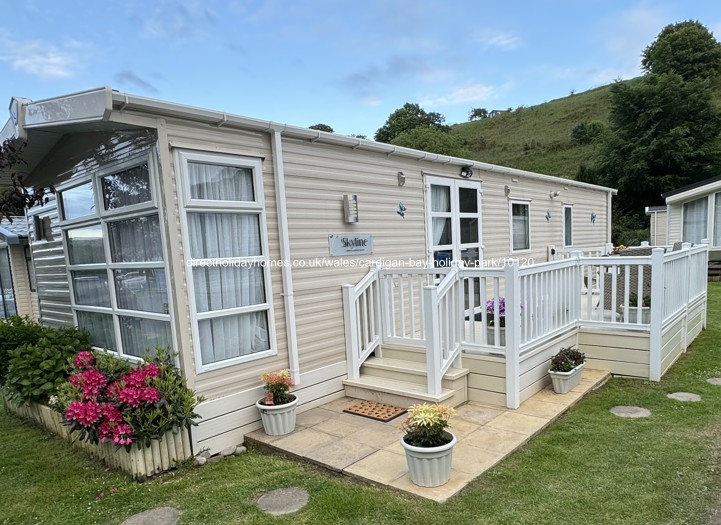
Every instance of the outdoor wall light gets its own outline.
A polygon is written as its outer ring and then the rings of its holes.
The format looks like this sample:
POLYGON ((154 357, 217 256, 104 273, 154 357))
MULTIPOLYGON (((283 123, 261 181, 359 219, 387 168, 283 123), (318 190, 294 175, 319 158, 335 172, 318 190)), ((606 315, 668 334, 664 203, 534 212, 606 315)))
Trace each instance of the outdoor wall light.
POLYGON ((358 200, 357 195, 353 195, 345 194, 343 197, 343 205, 345 220, 346 223, 356 223, 359 221, 358 206, 358 200))
POLYGON ((463 178, 467 179, 472 177, 473 173, 473 171, 471 167, 465 166, 461 168, 459 175, 463 178))
POLYGON ((508 197, 510 195, 511 189, 508 185, 505 185, 504 192, 506 197, 508 197))
POLYGON ((406 177, 404 173, 399 171, 397 174, 398 186, 400 187, 404 186, 406 181, 406 177))
POLYGON ((549 194, 550 199, 552 199, 559 196, 560 195, 560 191, 550 191, 549 194))

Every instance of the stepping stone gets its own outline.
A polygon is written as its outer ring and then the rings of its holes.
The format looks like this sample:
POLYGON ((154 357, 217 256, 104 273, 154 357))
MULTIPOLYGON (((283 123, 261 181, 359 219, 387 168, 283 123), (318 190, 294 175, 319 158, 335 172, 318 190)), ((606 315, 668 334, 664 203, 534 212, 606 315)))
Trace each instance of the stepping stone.
POLYGON ((257 505, 260 509, 272 515, 279 515, 291 513, 298 511, 307 504, 309 497, 308 493, 303 489, 296 487, 289 487, 275 490, 267 493, 259 498, 257 505))
POLYGON ((692 393, 686 392, 676 392, 674 393, 667 394, 668 398, 684 402, 700 402, 702 399, 700 395, 692 393))
POLYGON ((610 409, 611 413, 619 417, 626 418, 642 418, 651 416, 651 411, 647 409, 635 406, 615 406, 610 409))
POLYGON ((715 377, 707 379, 707 382, 713 385, 721 385, 721 377, 715 377))
POLYGON ((123 521, 121 525, 176 525, 179 519, 180 513, 177 509, 170 507, 160 507, 136 514, 123 521))

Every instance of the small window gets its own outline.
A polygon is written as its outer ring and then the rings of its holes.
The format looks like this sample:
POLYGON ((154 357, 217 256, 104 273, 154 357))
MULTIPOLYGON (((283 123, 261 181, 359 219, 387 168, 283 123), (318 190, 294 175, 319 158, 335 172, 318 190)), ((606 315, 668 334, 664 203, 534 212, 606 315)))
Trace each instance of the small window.
POLYGON ((569 205, 564 205, 564 247, 569 247, 573 245, 573 235, 572 231, 573 223, 572 216, 573 218, 573 207, 569 205))
POLYGON ((95 215, 96 210, 94 202, 93 187, 92 182, 88 182, 65 190, 60 193, 60 198, 62 206, 64 220, 69 221, 77 218, 95 215))
POLYGON ((152 197, 151 191, 150 176, 148 169, 148 163, 144 164, 122 171, 105 176, 101 178, 101 185, 105 210, 112 210, 144 203, 151 201, 152 197))
POLYGON ((512 251, 517 251, 530 250, 530 203, 526 202, 511 202, 512 230, 512 251))
POLYGON ((30 291, 35 292, 37 288, 36 283, 36 278, 35 269, 32 260, 31 250, 29 245, 24 245, 24 251, 26 266, 28 274, 30 291))

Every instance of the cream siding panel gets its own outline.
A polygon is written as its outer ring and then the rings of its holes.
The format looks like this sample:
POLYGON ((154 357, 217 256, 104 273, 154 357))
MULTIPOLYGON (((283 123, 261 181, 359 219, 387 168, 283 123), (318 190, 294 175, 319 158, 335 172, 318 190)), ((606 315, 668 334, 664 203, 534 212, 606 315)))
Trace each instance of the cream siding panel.
POLYGON ((648 333, 636 333, 620 331, 616 332, 609 329, 604 331, 581 329, 579 333, 579 349, 586 354, 588 367, 593 369, 606 370, 614 374, 649 379, 649 360, 640 353, 649 354, 650 342, 648 333))
POLYGON ((57 201, 53 200, 41 207, 29 210, 27 214, 30 218, 30 234, 33 262, 35 267, 40 319, 43 324, 53 326, 74 326, 74 319, 71 308, 71 302, 61 230, 58 225, 57 201), (50 216, 52 228, 53 241, 35 241, 34 223, 32 217, 37 216, 42 218, 50 216))
MULTIPOLYGON (((182 328, 181 344, 184 358, 186 376, 193 378, 193 388, 208 399, 216 399, 256 387, 260 384, 259 375, 264 372, 288 367, 287 342, 281 273, 279 266, 271 266, 271 285, 277 355, 198 374, 195 370, 195 356, 190 328, 191 316, 187 296, 178 301, 178 311, 176 315, 182 328)), ((171 120, 166 125, 169 146, 213 153, 222 153, 263 159, 262 165, 269 255, 271 261, 279 261, 279 237, 273 165, 268 133, 256 133, 210 128, 206 126, 171 120)), ((177 186, 177 174, 174 157, 170 155, 168 168, 173 177, 164 179, 167 185, 172 185, 172 209, 166 210, 169 224, 173 225, 170 234, 178 239, 179 249, 173 254, 174 276, 175 282, 187 293, 194 293, 187 286, 180 220, 180 196, 177 186)))
POLYGON ((668 207, 668 244, 672 244, 676 242, 680 242, 682 239, 682 234, 683 230, 682 225, 682 204, 670 204, 668 207))
POLYGON ((506 406, 506 383, 505 358, 500 356, 491 356, 472 354, 462 354, 463 367, 469 370, 467 378, 467 390, 468 400, 502 406, 506 406))
POLYGON ((567 347, 577 346, 578 342, 577 333, 575 327, 572 331, 557 337, 540 345, 521 356, 520 367, 520 375, 521 403, 547 386, 551 383, 550 377, 548 373, 551 358, 562 348, 567 347))
POLYGON ((673 322, 670 326, 665 329, 661 339, 661 375, 663 375, 685 350, 685 338, 686 320, 683 315, 673 322))
POLYGON ((667 212, 650 212, 650 243, 655 246, 660 246, 668 244, 667 237, 667 212))
POLYGON ((13 285, 15 292, 17 314, 23 316, 27 316, 35 320, 39 318, 39 310, 37 298, 37 293, 30 290, 30 282, 25 257, 24 245, 8 245, 9 251, 13 285))

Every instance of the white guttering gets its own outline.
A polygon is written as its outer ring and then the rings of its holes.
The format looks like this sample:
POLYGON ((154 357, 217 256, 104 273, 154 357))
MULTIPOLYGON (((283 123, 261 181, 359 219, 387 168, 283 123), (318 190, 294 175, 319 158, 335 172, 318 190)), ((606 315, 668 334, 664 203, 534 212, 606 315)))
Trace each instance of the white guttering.
POLYGON ((282 130, 284 136, 294 138, 307 140, 317 143, 332 144, 351 148, 384 153, 388 155, 398 156, 448 165, 466 166, 486 171, 556 183, 561 182, 565 185, 608 192, 616 195, 617 190, 610 188, 558 177, 490 164, 472 160, 430 153, 403 147, 298 127, 216 111, 142 97, 113 91, 113 105, 120 109, 153 114, 159 116, 190 120, 217 126, 218 122, 223 122, 223 127, 270 132, 274 130, 282 130))
POLYGON ((271 136, 271 144, 273 159, 273 166, 276 194, 276 200, 280 245, 280 256, 282 261, 281 270, 283 289, 282 295, 284 300, 288 354, 290 371, 293 381, 296 385, 300 385, 300 377, 299 354, 297 343, 296 321, 292 274, 287 211, 283 154, 282 148, 281 131, 276 128, 268 130, 271 136))

